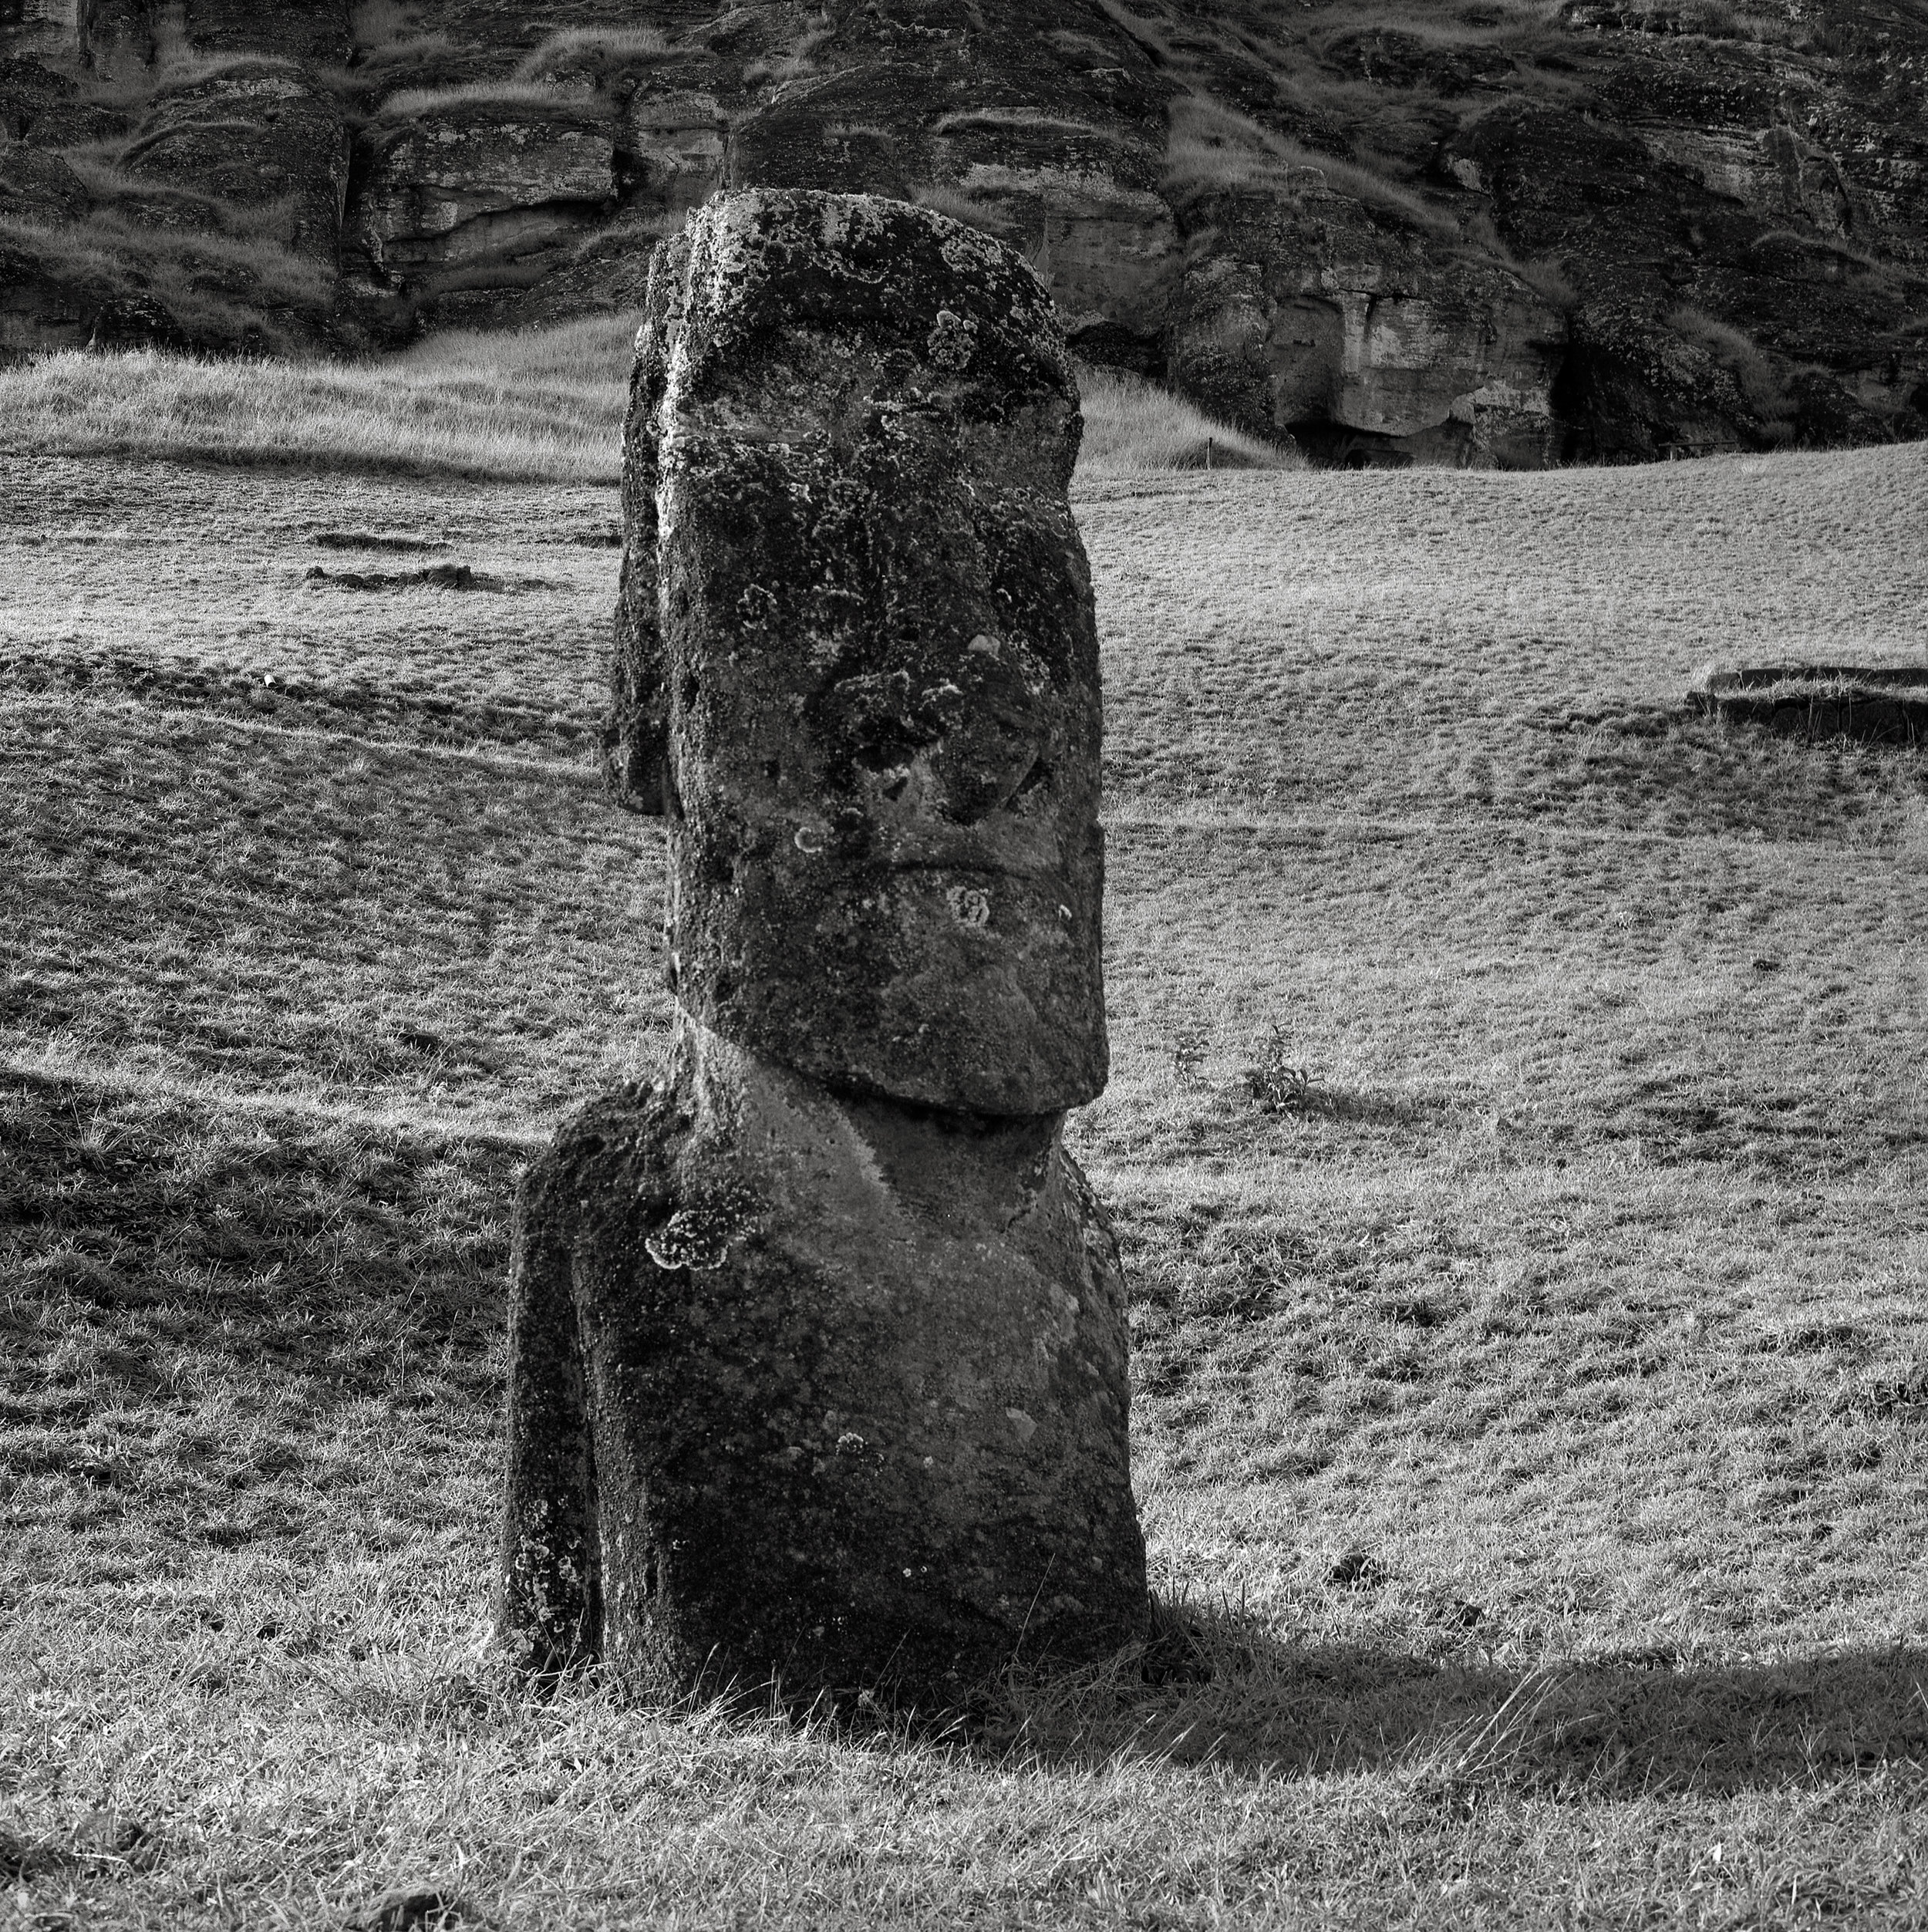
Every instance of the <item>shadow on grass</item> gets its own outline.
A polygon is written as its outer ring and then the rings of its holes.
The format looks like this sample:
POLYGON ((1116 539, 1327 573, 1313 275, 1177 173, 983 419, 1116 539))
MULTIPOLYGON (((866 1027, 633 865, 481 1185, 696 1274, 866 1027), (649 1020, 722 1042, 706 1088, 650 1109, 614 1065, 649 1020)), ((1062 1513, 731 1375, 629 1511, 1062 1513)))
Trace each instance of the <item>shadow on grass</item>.
POLYGON ((62 652, 0 656, 0 673, 12 692, 146 703, 160 708, 189 710, 248 723, 359 735, 403 743, 465 749, 482 743, 581 764, 598 740, 599 720, 579 710, 450 696, 426 686, 410 689, 389 678, 380 686, 360 683, 318 683, 285 675, 266 683, 258 675, 111 652, 62 652))
POLYGON ((1438 1663, 1390 1650, 1285 1640, 1235 1613, 1165 1613, 1166 1631, 1144 1658, 1073 1678, 1014 1677, 1005 1722, 986 1734, 986 1746, 1087 1768, 1133 1758, 1222 1765, 1246 1777, 1393 1772, 1448 1800, 1500 1786, 1576 1796, 1687 1791, 1716 1794, 1815 1782, 1886 1765, 1928 1769, 1928 1650, 1899 1647, 1756 1664, 1698 1664, 1666 1649, 1598 1654, 1526 1670, 1482 1662, 1438 1663))
MULTIPOLYGON (((0 1079, 0 1475, 11 1486, 8 1525, 36 1588, 191 1573, 215 1549, 253 1544, 330 1563, 380 1516, 404 1539, 450 1527, 449 1482, 495 1455, 507 1209, 521 1147, 176 1101, 16 1071, 0 1079)), ((1582 1795, 1780 1787, 1885 1764, 1928 1765, 1928 1653, 1894 1649, 1757 1665, 1705 1666, 1660 1651, 1586 1657, 1533 1671, 1286 1639, 1247 1615, 1190 1608, 1167 1613, 1159 1641, 1109 1670, 1056 1679, 1016 1674, 970 1730, 973 1753, 1096 1768, 1123 1760, 1216 1764, 1254 1779, 1377 1771, 1452 1802, 1508 1786, 1582 1795)))
POLYGON ((444 1525, 440 1486, 493 1435, 499 1400, 508 1208, 521 1146, 117 1090, 16 1070, 0 1073, 0 1482, 11 1485, 8 1526, 46 1582, 186 1573, 212 1549, 263 1544, 285 1554, 328 1552, 378 1512, 401 1534, 444 1525))
POLYGON ((1657 730, 1644 715, 1587 720, 1584 729, 1543 730, 1522 737, 1509 785, 1492 803, 1503 816, 1543 821, 1578 814, 1592 829, 1608 826, 1676 836, 1752 837, 1799 843, 1888 844, 1897 834, 1909 801, 1922 796, 1928 768, 1916 748, 1829 741, 1811 744, 1714 720, 1674 716, 1657 730))

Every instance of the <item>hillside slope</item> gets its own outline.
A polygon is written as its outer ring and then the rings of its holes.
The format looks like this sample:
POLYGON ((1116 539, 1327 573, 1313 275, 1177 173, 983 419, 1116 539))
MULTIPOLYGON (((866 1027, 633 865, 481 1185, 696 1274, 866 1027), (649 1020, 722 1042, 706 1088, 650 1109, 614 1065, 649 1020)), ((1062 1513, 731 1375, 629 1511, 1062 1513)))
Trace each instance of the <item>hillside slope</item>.
POLYGON ((14 0, 0 39, 0 352, 90 341, 160 340, 220 348, 386 345, 431 326, 541 320, 633 302, 649 243, 720 185, 758 183, 865 189, 923 200, 1023 246, 1050 284, 1086 357, 1161 375, 1249 430, 1290 433, 1329 460, 1510 466, 1876 440, 1928 433, 1928 7, 1920 0, 1681 0, 1680 5, 1499 0, 1422 7, 1390 0, 571 0, 512 8, 485 0, 292 0, 270 13, 229 0, 14 0))

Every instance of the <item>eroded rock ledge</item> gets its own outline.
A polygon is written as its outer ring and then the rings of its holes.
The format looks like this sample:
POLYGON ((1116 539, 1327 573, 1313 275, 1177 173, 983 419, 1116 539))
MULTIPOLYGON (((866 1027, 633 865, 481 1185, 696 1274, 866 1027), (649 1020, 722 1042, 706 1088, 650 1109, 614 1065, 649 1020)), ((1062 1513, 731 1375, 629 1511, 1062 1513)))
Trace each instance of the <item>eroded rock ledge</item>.
POLYGON ((1167 377, 1252 431, 1291 433, 1323 460, 1524 466, 1866 441, 1928 431, 1928 26, 1882 0, 1811 0, 1741 16, 1718 8, 1461 6, 1414 30, 1310 4, 1287 19, 1252 0, 1145 0, 1128 9, 1068 0, 831 0, 830 5, 571 0, 538 8, 427 0, 404 13, 300 0, 271 14, 217 0, 163 9, 142 0, 28 0, 0 50, 0 354, 83 340, 180 340, 219 348, 399 340, 426 326, 540 321, 638 303, 647 250, 720 186, 756 184, 878 193, 931 204, 1020 248, 1050 287, 1078 355, 1167 377))

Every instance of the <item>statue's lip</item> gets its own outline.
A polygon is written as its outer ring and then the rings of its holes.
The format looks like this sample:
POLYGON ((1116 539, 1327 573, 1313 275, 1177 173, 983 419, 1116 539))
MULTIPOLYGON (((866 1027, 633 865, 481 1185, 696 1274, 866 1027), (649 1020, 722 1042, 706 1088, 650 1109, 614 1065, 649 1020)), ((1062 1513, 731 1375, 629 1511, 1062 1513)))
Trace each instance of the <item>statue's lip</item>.
POLYGON ((1023 865, 961 856, 948 859, 911 859, 885 861, 888 869, 895 872, 944 873, 962 871, 1032 881, 1049 877, 1060 869, 1053 865, 1023 865))
MULTIPOLYGON (((944 874, 962 872, 1028 880, 1044 879, 1060 875, 1065 868, 1059 839, 1052 838, 1050 853, 1027 860, 999 850, 969 828, 954 836, 954 841, 941 844, 934 839, 912 852, 868 852, 857 858, 856 864, 894 872, 944 874)), ((796 851, 807 857, 837 858, 834 835, 822 827, 806 823, 796 826, 790 841, 796 851)))

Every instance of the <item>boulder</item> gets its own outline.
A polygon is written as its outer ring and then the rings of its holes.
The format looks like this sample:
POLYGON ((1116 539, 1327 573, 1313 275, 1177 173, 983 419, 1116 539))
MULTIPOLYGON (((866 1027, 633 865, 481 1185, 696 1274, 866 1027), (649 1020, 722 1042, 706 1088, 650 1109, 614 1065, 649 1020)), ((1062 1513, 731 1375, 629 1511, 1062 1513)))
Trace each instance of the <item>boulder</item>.
POLYGON ((0 55, 0 140, 23 140, 40 147, 54 149, 108 141, 126 132, 131 118, 122 107, 89 98, 76 78, 32 54, 0 55))
POLYGON ((1065 343, 1041 283, 1010 249, 932 211, 869 197, 760 190, 715 201, 653 259, 628 423, 612 777, 634 802, 669 814, 676 1049, 662 1080, 593 1102, 530 1172, 518 1202, 512 1269, 508 1479, 497 1628, 511 1650, 544 1670, 597 1657, 645 1694, 866 1692, 917 1706, 952 1705, 1014 1658, 1089 1662, 1143 1636, 1149 1607, 1128 1467, 1127 1330, 1116 1240, 1061 1140, 1063 1111, 1103 1086, 1097 648, 1087 567, 1066 497, 1080 425, 1065 343))
POLYGON ((0 59, 0 138, 16 141, 29 140, 35 126, 70 111, 79 93, 78 84, 70 77, 49 68, 42 61, 30 56, 12 56, 0 59))
POLYGON ((59 156, 37 150, 18 141, 0 141, 0 216, 48 227, 70 221, 85 212, 91 199, 84 182, 59 156))
POLYGON ((0 56, 57 55, 66 52, 74 33, 76 0, 8 0, 0 6, 0 56))

